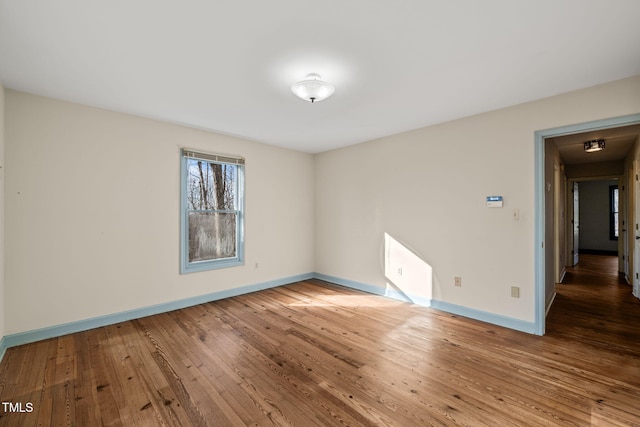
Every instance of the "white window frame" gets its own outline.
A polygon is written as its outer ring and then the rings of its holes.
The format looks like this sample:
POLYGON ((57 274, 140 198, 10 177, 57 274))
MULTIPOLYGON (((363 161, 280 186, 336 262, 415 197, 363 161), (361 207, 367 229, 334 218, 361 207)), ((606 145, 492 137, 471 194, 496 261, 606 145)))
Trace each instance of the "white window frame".
POLYGON ((239 157, 211 154, 183 148, 181 151, 180 186, 180 274, 244 265, 244 159, 239 157), (188 256, 189 247, 188 216, 190 210, 187 199, 188 171, 188 159, 201 160, 205 162, 233 165, 237 167, 236 192, 236 228, 236 256, 232 257, 190 262, 188 256))

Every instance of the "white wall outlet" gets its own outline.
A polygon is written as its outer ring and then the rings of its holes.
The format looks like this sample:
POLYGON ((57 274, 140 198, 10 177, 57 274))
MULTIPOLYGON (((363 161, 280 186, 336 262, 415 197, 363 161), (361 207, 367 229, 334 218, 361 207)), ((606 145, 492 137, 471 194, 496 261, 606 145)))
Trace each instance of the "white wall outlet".
POLYGON ((454 285, 457 287, 461 287, 462 285, 462 281, 461 277, 457 276, 454 279, 454 285))
POLYGON ((511 289, 511 297, 515 298, 519 298, 520 296, 520 288, 516 286, 512 286, 511 289))

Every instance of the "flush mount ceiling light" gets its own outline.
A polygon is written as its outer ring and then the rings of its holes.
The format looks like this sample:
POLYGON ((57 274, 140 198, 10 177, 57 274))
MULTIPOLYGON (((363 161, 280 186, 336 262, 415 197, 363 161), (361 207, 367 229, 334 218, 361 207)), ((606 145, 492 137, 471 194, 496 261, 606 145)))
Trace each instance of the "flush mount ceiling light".
POLYGON ((591 152, 595 152, 603 150, 605 147, 605 140, 603 139, 594 139, 596 140, 592 140, 584 142, 584 150, 589 153, 591 152))
POLYGON ((306 79, 296 83, 291 86, 291 89, 294 94, 300 98, 313 103, 321 101, 329 97, 334 93, 335 89, 332 85, 320 79, 320 75, 314 73, 308 75, 306 79))

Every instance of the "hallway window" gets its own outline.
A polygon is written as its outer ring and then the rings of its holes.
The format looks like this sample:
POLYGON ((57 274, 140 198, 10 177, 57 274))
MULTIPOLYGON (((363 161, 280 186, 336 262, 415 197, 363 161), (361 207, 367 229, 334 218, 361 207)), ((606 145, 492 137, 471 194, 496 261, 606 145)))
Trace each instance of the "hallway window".
POLYGON ((619 196, 618 186, 609 186, 610 202, 610 240, 617 240, 619 235, 618 225, 619 219, 619 212, 618 214, 619 206, 619 196))

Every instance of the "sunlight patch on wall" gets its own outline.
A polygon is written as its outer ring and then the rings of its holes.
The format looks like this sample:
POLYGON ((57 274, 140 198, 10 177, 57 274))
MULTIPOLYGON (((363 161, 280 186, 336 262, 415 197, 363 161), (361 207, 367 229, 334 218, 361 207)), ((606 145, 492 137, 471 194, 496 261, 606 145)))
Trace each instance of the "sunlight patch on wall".
POLYGON ((423 305, 429 305, 432 298, 432 267, 419 256, 389 234, 385 233, 384 238, 384 273, 387 280, 386 289, 386 294, 397 298, 399 293, 406 300, 423 305))

